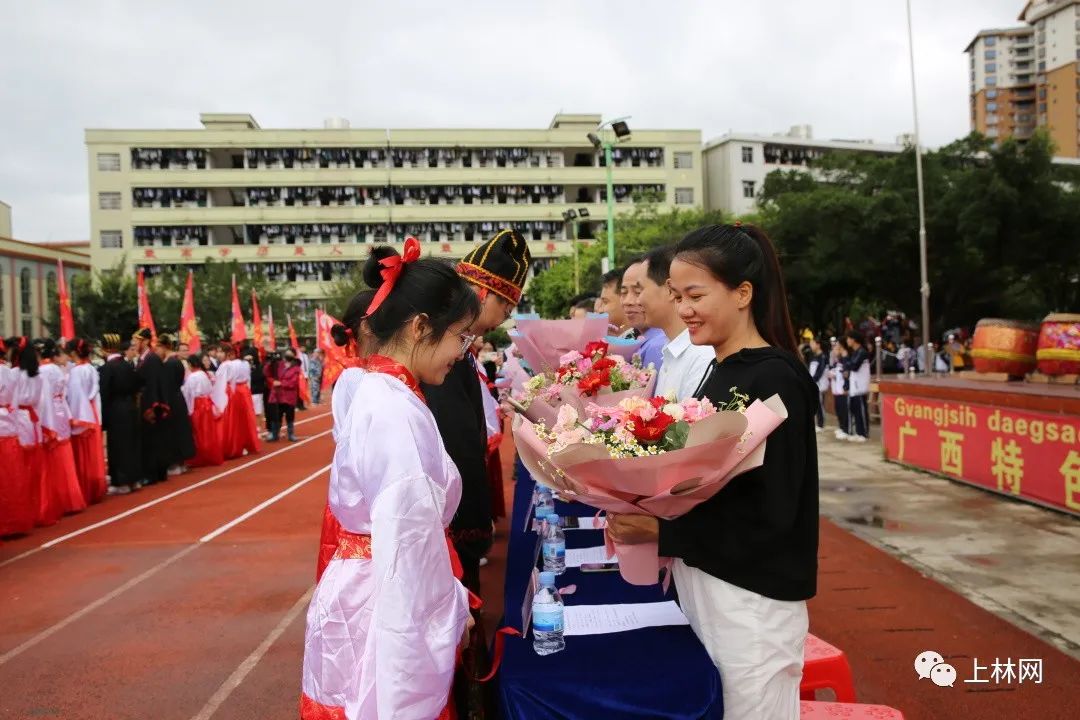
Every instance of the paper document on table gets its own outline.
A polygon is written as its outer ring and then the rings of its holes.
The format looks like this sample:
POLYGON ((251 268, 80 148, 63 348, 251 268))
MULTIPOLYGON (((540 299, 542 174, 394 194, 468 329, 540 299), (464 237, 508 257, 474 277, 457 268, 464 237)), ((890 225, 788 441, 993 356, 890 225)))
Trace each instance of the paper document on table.
POLYGON ((577 526, 573 529, 592 530, 598 530, 605 529, 607 525, 606 517, 602 516, 583 516, 576 518, 577 526))
POLYGON ((615 633, 650 627, 678 625, 688 625, 689 621, 674 601, 665 602, 609 605, 594 605, 566 606, 564 610, 564 634, 568 636, 615 633))
POLYGON ((617 562, 617 558, 613 555, 609 556, 606 546, 599 546, 587 548, 567 549, 565 555, 565 564, 567 568, 575 568, 580 567, 585 564, 596 564, 613 563, 617 562))

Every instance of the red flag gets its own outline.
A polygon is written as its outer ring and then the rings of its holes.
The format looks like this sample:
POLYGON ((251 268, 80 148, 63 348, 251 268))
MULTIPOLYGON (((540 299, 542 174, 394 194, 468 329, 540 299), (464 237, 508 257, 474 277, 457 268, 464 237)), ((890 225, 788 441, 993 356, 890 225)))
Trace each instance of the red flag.
POLYGON ((276 351, 277 347, 275 333, 275 327, 273 318, 272 305, 268 310, 268 330, 269 344, 271 349, 276 351))
POLYGON ((60 323, 60 334, 63 339, 70 340, 75 337, 75 326, 62 261, 58 259, 58 282, 57 286, 60 323))
POLYGON ((231 341, 233 345, 237 345, 247 339, 247 335, 246 328, 242 314, 236 285, 235 274, 232 277, 232 324, 231 341))
POLYGON ((265 354, 263 324, 255 290, 251 291, 252 314, 253 320, 253 337, 254 343, 259 354, 260 360, 264 359, 265 354))
POLYGON ((146 328, 150 329, 152 336, 152 340, 156 343, 156 330, 152 316, 145 284, 144 271, 140 268, 137 273, 138 309, 138 327, 141 329, 146 328))
POLYGON ((201 352, 201 341, 197 326, 193 294, 193 272, 189 269, 183 298, 180 321, 179 341, 188 345, 191 353, 201 352))
POLYGON ((316 330, 318 346, 324 353, 323 390, 328 392, 341 373, 345 369, 348 357, 346 348, 337 345, 332 336, 331 328, 340 322, 328 313, 321 311, 317 311, 317 326, 316 330))
MULTIPOLYGON (((308 380, 305 373, 302 368, 300 377, 299 390, 299 394, 301 399, 306 405, 310 405, 310 390, 308 384, 308 380)), ((290 345, 298 357, 301 351, 295 330, 291 319, 291 315, 287 315, 287 322, 290 341, 290 345)))

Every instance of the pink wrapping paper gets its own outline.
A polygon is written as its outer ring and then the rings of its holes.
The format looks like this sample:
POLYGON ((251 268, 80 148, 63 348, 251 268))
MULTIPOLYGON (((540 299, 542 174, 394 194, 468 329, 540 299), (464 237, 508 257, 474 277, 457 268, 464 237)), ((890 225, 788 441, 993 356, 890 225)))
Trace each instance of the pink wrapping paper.
MULTIPOLYGON (((627 514, 644 514, 667 519, 679 517, 716 494, 733 478, 763 464, 766 438, 788 415, 778 395, 765 401, 755 400, 744 413, 720 412, 691 425, 687 446, 680 450, 649 457, 612 459, 604 447, 582 443, 571 445, 547 458, 547 445, 534 432, 530 423, 523 419, 515 422, 514 432, 522 460, 531 473, 536 465, 534 476, 572 499, 606 511, 627 514)), ((606 535, 608 549, 619 557, 621 575, 631 584, 656 584, 660 570, 666 563, 661 561, 656 543, 627 546, 614 542, 606 535)))
POLYGON ((523 356, 535 373, 557 370, 560 364, 558 359, 570 351, 582 351, 588 343, 601 340, 607 336, 608 318, 606 314, 593 314, 583 318, 571 320, 548 320, 521 318, 516 320, 516 335, 512 335, 523 356))
POLYGON ((635 354, 639 352, 644 339, 640 338, 630 343, 624 342, 616 342, 617 338, 607 337, 604 340, 609 343, 608 355, 618 355, 624 358, 629 363, 635 354))

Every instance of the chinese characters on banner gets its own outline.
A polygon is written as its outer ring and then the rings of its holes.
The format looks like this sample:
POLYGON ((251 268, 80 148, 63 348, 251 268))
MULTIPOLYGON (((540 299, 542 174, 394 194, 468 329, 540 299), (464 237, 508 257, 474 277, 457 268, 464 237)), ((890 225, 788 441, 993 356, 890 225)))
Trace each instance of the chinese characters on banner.
POLYGON ((902 395, 882 395, 882 422, 885 451, 887 459, 935 472, 991 490, 1029 500, 1080 515, 1080 417, 1009 409, 985 405, 902 395))

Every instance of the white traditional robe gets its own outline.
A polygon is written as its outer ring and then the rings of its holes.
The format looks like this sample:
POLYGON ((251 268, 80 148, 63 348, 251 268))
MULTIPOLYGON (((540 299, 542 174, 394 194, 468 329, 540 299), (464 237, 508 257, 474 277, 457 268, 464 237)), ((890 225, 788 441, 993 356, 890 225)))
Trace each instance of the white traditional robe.
POLYGON ((13 437, 19 437, 19 424, 16 417, 18 410, 10 407, 14 405, 15 394, 19 379, 18 370, 5 365, 0 365, 0 438, 13 437))
POLYGON ((214 375, 211 397, 215 408, 215 415, 219 417, 224 413, 228 404, 228 393, 230 386, 233 369, 232 361, 225 361, 220 364, 214 375))
POLYGON ((86 431, 91 425, 101 426, 101 416, 99 376, 98 370, 88 363, 74 365, 68 374, 67 403, 71 413, 72 425, 72 434, 80 434, 86 431))
POLYGON ((202 371, 192 371, 187 376, 181 389, 183 395, 187 406, 188 414, 191 415, 194 413, 195 401, 198 397, 212 395, 214 387, 206 372, 202 371))
POLYGON ((42 442, 40 425, 35 423, 28 408, 34 408, 35 412, 39 409, 42 393, 42 376, 39 374, 33 377, 29 377, 25 370, 13 368, 8 371, 15 374, 12 407, 13 405, 12 418, 17 427, 20 444, 27 448, 35 446, 42 442))
POLYGON ((59 442, 70 439, 71 433, 71 413, 67 403, 67 378, 63 370, 54 363, 43 363, 38 370, 41 378, 41 393, 37 407, 42 427, 54 434, 59 442))
POLYGON ((461 478, 444 448, 436 423, 427 407, 401 381, 382 372, 346 373, 341 377, 359 401, 350 403, 338 431, 328 498, 331 510, 346 532, 372 536, 372 559, 332 559, 318 585, 308 611, 302 684, 303 693, 320 704, 344 708, 348 720, 433 720, 446 705, 454 672, 456 651, 469 615, 468 593, 452 574, 445 532, 461 498, 461 478))

